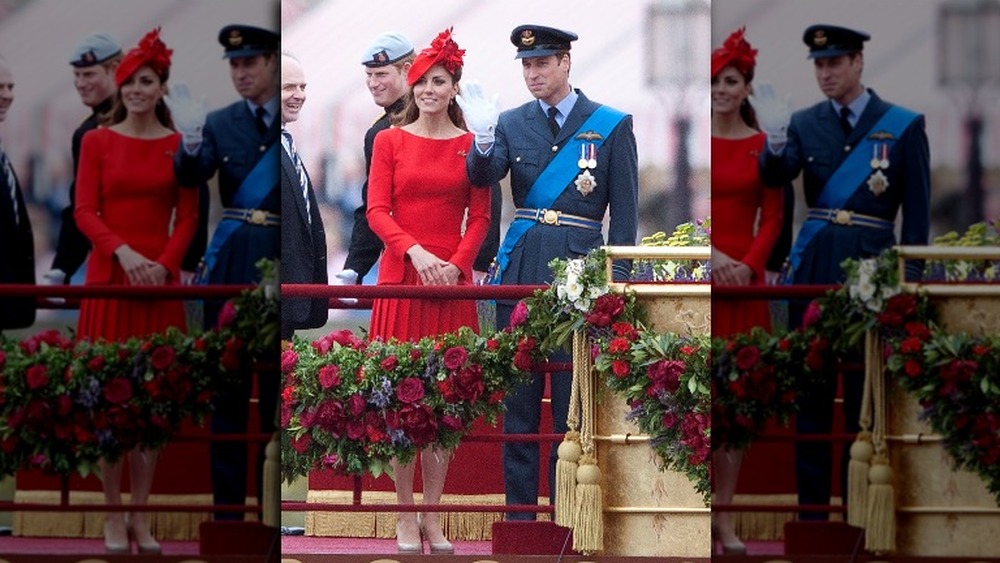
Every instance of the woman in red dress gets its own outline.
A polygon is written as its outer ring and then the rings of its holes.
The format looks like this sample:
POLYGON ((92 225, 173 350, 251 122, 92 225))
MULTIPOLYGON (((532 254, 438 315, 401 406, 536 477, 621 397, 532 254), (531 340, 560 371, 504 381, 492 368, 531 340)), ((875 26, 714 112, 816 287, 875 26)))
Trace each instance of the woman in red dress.
MULTIPOLYGON (((147 34, 122 60, 114 77, 119 88, 108 125, 89 132, 83 137, 77 183, 75 217, 81 231, 90 239, 93 248, 86 274, 86 285, 122 284, 156 286, 178 285, 180 264, 197 226, 197 190, 179 187, 173 172, 173 155, 181 136, 173 130, 170 115, 162 99, 167 90, 171 51, 160 41, 158 27, 147 34)), ((81 303, 77 335, 79 340, 126 340, 164 331, 167 327, 185 327, 184 307, 180 301, 124 299, 85 299, 81 303)), ((141 552, 160 552, 160 547, 151 535, 144 511, 128 515, 117 511, 107 515, 104 529, 106 549, 110 552, 129 552, 131 537, 136 541, 141 552)), ((138 449, 129 452, 132 504, 147 504, 158 452, 138 449)), ((106 504, 120 504, 123 461, 101 464, 101 474, 106 504)))
MULTIPOLYGON (((712 238, 712 260, 713 282, 722 285, 765 285, 765 264, 782 226, 782 190, 762 185, 758 167, 758 157, 765 149, 766 136, 758 130, 753 111, 748 101, 754 72, 756 52, 744 38, 744 28, 731 34, 720 48, 713 50, 711 63, 712 127, 712 163, 711 172, 713 229, 712 238)), ((770 316, 767 301, 751 300, 743 302, 720 300, 712 305, 712 337, 724 337, 747 332, 757 325, 770 331, 770 316)), ((713 465, 715 501, 724 504, 732 503, 743 451, 730 449, 724 444, 714 444, 713 465)), ((735 533, 730 514, 713 512, 713 536, 722 543, 724 553, 744 553, 746 548, 735 533)))
MULTIPOLYGON (((472 186, 466 176, 465 157, 473 135, 466 131, 460 109, 454 100, 458 93, 464 53, 452 39, 450 29, 443 32, 416 57, 408 74, 409 96, 395 126, 376 135, 369 182, 367 218, 372 229, 385 243, 377 284, 382 285, 472 285, 472 265, 490 225, 490 189, 472 186)), ((423 337, 448 333, 465 326, 477 327, 478 321, 474 302, 407 299, 378 299, 373 305, 370 329, 371 339, 416 341, 423 337)), ((437 511, 417 516, 416 512, 400 513, 397 523, 397 540, 399 553, 422 553, 422 538, 427 537, 432 553, 453 553, 453 549, 441 530, 437 511)), ((429 447, 421 452, 424 503, 439 503, 451 453, 429 447)), ((413 489, 415 462, 404 466, 393 465, 398 504, 414 504, 413 489)))

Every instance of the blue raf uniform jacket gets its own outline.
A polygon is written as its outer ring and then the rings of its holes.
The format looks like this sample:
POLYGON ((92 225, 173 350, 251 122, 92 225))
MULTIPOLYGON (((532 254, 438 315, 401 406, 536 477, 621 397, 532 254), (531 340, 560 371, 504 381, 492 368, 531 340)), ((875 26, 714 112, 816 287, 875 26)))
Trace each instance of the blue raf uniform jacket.
MULTIPOLYGON (((467 170, 472 185, 485 186, 500 181, 509 171, 513 200, 516 207, 522 208, 527 194, 536 179, 556 154, 555 150, 578 133, 578 129, 599 106, 577 89, 579 97, 566 119, 557 138, 553 139, 546 117, 537 99, 504 112, 499 117, 495 133, 495 142, 489 153, 484 155, 473 145, 467 158, 467 170)), ((638 183, 637 154, 631 116, 626 116, 613 130, 598 150, 597 167, 590 172, 596 178, 596 188, 586 197, 577 190, 571 177, 568 186, 554 202, 550 209, 599 221, 603 220, 606 211, 611 209, 607 243, 611 245, 634 245, 637 231, 637 203, 638 183)), ((553 258, 573 258, 581 256, 605 243, 601 231, 573 226, 557 226, 535 223, 524 235, 510 254, 510 262, 502 277, 503 284, 541 284, 550 282, 553 277, 548 265, 553 258)), ((628 263, 615 263, 615 278, 625 278, 628 274, 628 263)))
MULTIPOLYGON (((892 106, 870 90, 871 98, 847 139, 831 102, 827 100, 793 114, 788 131, 788 141, 781 156, 765 149, 762 159, 762 173, 766 185, 779 185, 794 178, 802 171, 806 204, 813 208, 825 184, 856 143, 877 132, 871 129, 892 106)), ((894 222, 901 207, 903 215, 900 243, 906 245, 924 245, 928 242, 930 189, 929 154, 924 118, 920 114, 903 132, 889 150, 889 168, 882 171, 888 179, 888 188, 878 196, 864 182, 850 197, 844 209, 894 222)), ((841 283, 845 278, 840 265, 845 258, 869 258, 896 244, 894 230, 827 223, 803 253, 801 263, 795 274, 794 283, 841 283)), ((918 279, 922 265, 917 260, 907 263, 907 279, 918 279)))
MULTIPOLYGON (((244 99, 209 113, 203 131, 203 140, 196 154, 190 156, 182 145, 175 156, 175 172, 181 185, 197 185, 218 173, 218 186, 223 207, 229 207, 236 191, 270 145, 279 141, 279 118, 275 117, 269 130, 262 135, 257 128, 255 119, 244 99)), ((210 283, 253 283, 261 278, 255 264, 261 258, 277 259, 280 255, 280 228, 254 225, 245 222, 227 241, 220 253, 210 278, 210 283)), ((258 209, 277 214, 281 214, 281 201, 279 179, 276 174, 273 186, 258 209)))

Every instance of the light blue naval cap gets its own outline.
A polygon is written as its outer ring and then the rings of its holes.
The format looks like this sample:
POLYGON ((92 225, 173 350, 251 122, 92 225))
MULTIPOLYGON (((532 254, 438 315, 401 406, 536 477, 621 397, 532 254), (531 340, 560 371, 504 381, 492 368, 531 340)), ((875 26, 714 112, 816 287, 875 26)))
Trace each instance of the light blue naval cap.
POLYGON ((400 33, 390 32, 379 35, 369 47, 364 51, 362 59, 362 64, 367 67, 380 67, 395 63, 413 53, 413 47, 410 41, 400 33))
POLYGON ((122 53, 121 47, 116 40, 106 33, 93 33, 86 36, 76 48, 68 63, 75 67, 87 67, 100 64, 122 53))

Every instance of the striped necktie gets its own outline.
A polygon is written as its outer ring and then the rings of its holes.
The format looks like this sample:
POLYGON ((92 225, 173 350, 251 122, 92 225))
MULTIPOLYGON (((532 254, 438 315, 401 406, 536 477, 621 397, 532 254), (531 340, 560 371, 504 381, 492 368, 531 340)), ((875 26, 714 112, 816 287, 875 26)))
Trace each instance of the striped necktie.
POLYGON ((2 168, 3 177, 6 183, 7 191, 11 201, 15 224, 19 224, 19 208, 16 189, 16 181, 11 164, 0 143, 0 168, 2 168))
POLYGON ((282 129, 282 135, 283 147, 289 155, 295 167, 300 183, 305 205, 307 220, 311 225, 311 207, 308 189, 308 183, 306 174, 301 160, 296 152, 291 134, 287 129, 282 129))

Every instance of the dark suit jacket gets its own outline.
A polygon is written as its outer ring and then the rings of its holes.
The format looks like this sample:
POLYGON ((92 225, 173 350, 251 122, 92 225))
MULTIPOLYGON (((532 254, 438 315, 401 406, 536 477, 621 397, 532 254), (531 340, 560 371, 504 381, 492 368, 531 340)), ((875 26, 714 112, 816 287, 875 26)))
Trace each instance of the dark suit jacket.
MULTIPOLYGON (((534 100, 501 113, 495 133, 497 139, 488 154, 482 155, 474 143, 467 158, 467 170, 473 185, 489 185, 497 182, 509 173, 513 200, 516 207, 523 207, 526 196, 535 180, 556 154, 552 147, 565 143, 600 105, 577 90, 579 96, 557 137, 553 137, 538 101, 534 100)), ((613 245, 634 245, 637 233, 638 185, 637 153, 631 116, 626 116, 612 131, 598 151, 597 168, 591 171, 596 180, 596 189, 585 197, 570 183, 552 205, 552 209, 600 221, 610 211, 610 220, 607 243, 613 245)), ((503 284, 538 284, 551 282, 552 276, 548 263, 554 258, 572 258, 581 256, 605 243, 601 231, 577 227, 553 226, 538 223, 531 227, 511 253, 511 260, 503 276, 503 284)), ((616 277, 628 276, 627 263, 615 263, 616 277)))
MULTIPOLYGON (((0 211, 0 267, 0 284, 35 284, 33 234, 26 206, 19 185, 15 185, 18 208, 18 221, 14 221, 13 203, 9 196, 9 188, 4 174, 0 170, 0 211)), ((0 299, 0 330, 27 327, 34 323, 36 308, 34 297, 0 299)), ((15 175, 15 184, 19 183, 15 175)))
MULTIPOLYGON (((806 205, 813 207, 827 181, 856 144, 873 132, 872 128, 893 104, 885 101, 870 90, 871 98, 850 135, 846 139, 831 102, 827 100, 793 114, 788 131, 788 141, 782 155, 775 155, 767 149, 762 156, 764 182, 769 185, 781 185, 802 173, 806 205)), ((901 208, 903 213, 900 243, 906 245, 926 245, 929 237, 930 195, 929 148, 922 114, 906 128, 889 150, 890 167, 882 172, 887 176, 889 184, 884 193, 876 195, 864 183, 852 194, 844 209, 893 221, 901 208)), ((893 230, 839 225, 830 222, 814 237, 810 246, 804 253, 795 277, 795 283, 839 283, 844 279, 840 264, 846 258, 869 258, 896 244, 896 238, 893 230)), ((907 264, 907 278, 919 277, 922 266, 917 260, 907 264)))
MULTIPOLYGON (((281 150, 281 203, 282 209, 281 240, 282 256, 280 276, 282 284, 328 284, 325 232, 314 192, 307 175, 311 222, 307 219, 305 202, 302 196, 301 185, 294 165, 286 150, 281 150)), ((281 305, 281 335, 283 339, 290 338, 295 329, 322 327, 328 318, 329 307, 327 299, 298 299, 284 298, 281 305)))

